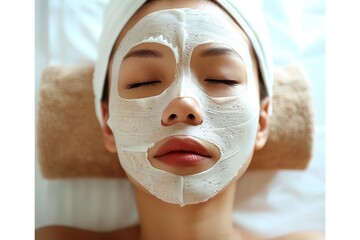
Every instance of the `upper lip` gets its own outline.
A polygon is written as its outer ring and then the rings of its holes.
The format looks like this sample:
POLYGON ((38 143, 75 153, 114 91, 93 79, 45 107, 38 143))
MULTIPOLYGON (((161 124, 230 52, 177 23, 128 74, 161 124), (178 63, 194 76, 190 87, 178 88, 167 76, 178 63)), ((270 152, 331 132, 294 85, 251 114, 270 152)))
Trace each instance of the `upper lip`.
POLYGON ((206 157, 210 157, 209 151, 201 144, 197 141, 193 139, 189 138, 173 138, 164 143, 155 154, 155 157, 160 157, 167 154, 171 152, 189 152, 206 157))

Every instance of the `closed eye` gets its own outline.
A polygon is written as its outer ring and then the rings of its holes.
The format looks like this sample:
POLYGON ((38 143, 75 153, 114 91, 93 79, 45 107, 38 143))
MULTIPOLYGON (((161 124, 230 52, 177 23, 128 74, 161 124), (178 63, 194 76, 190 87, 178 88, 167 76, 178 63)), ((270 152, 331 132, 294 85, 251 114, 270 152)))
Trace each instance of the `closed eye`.
POLYGON ((229 80, 213 79, 205 79, 205 83, 206 81, 207 83, 216 85, 217 84, 224 84, 230 86, 235 86, 239 84, 239 82, 235 80, 229 80))
POLYGON ((131 89, 138 88, 144 86, 150 86, 155 85, 159 83, 161 83, 161 81, 159 80, 154 80, 152 81, 140 82, 129 84, 127 87, 127 89, 131 89))

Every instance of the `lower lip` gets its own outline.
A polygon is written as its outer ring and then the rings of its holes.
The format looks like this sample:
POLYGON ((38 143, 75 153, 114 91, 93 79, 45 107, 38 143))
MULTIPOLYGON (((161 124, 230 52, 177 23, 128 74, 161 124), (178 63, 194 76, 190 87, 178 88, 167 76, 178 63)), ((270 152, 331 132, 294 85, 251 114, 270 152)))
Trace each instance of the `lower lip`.
POLYGON ((177 151, 175 152, 171 152, 164 155, 155 157, 156 158, 162 162, 163 162, 169 165, 179 167, 185 167, 196 166, 200 164, 205 160, 208 158, 205 156, 199 155, 195 153, 189 152, 177 151))

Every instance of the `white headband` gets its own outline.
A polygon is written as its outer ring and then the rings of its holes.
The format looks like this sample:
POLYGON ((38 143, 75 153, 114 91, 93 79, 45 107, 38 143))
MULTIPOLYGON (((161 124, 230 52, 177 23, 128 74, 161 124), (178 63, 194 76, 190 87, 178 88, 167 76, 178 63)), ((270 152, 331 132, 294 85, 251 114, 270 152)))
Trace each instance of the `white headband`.
MULTIPOLYGON (((270 99, 272 96, 272 88, 273 80, 271 46, 269 35, 263 14, 261 0, 256 1, 240 0, 214 0, 228 12, 242 28, 248 36, 253 46, 258 59, 263 80, 270 99)), ((110 0, 105 10, 103 28, 99 41, 98 50, 98 56, 95 65, 95 69, 93 79, 93 86, 95 98, 95 110, 99 123, 103 126, 101 110, 101 101, 109 59, 113 46, 119 34, 127 22, 147 0, 110 0)))

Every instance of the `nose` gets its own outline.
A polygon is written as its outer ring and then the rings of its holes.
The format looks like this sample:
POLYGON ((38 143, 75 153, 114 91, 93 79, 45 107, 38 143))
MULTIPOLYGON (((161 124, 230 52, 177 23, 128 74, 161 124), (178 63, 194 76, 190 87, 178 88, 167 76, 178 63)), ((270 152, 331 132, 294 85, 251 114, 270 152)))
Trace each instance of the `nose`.
POLYGON ((190 125, 196 126, 202 124, 203 120, 201 112, 200 107, 196 100, 190 97, 179 97, 174 99, 173 99, 165 109, 162 116, 161 122, 163 126, 169 126, 178 123, 184 123, 190 125))

